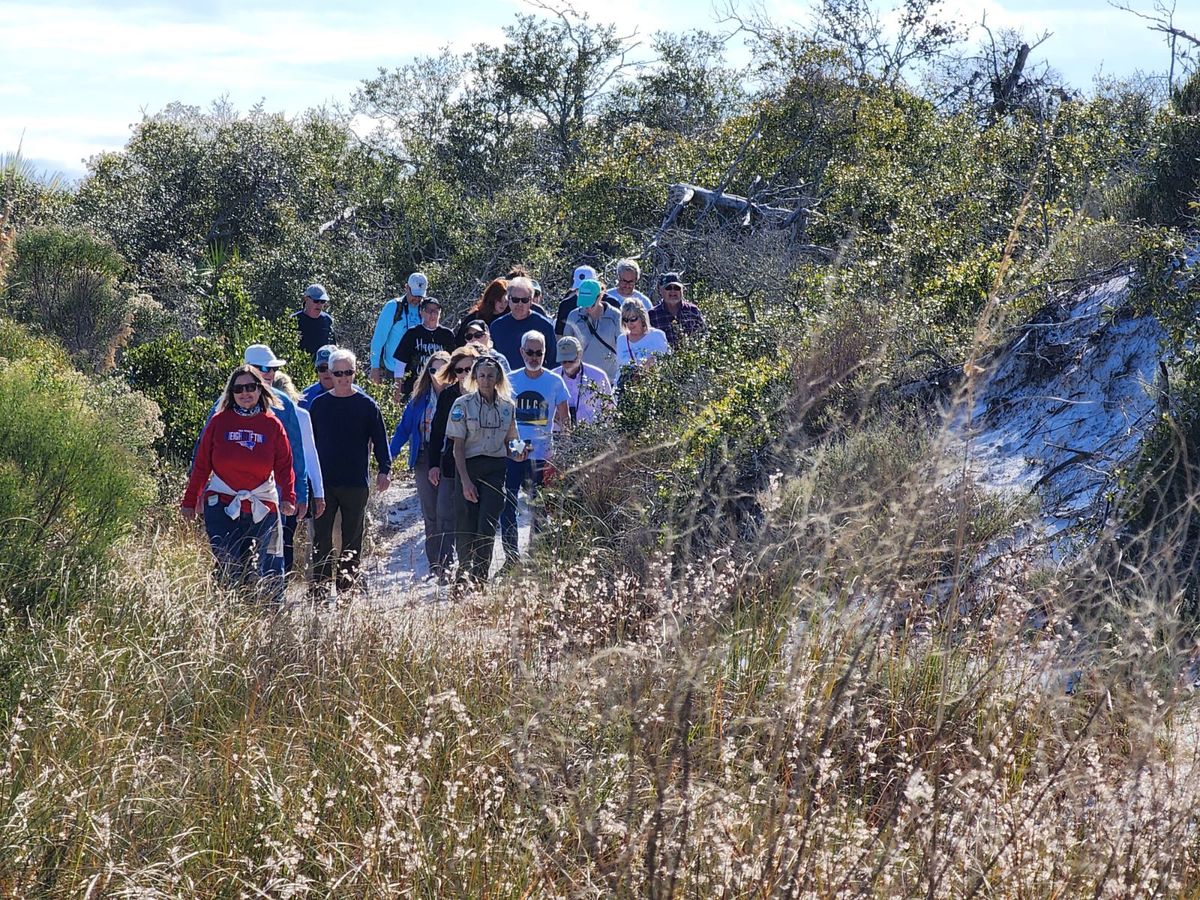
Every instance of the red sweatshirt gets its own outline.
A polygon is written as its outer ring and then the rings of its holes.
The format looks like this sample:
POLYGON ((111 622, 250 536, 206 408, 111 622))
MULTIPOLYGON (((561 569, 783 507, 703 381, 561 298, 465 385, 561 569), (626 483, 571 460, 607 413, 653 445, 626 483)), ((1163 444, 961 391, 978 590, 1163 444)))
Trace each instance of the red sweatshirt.
MULTIPOLYGON (((294 476, 291 450, 283 424, 274 414, 268 412, 246 417, 229 409, 213 416, 204 429, 197 450, 191 475, 181 504, 183 508, 196 508, 213 471, 230 487, 239 490, 254 490, 274 472, 280 502, 295 503, 294 476)), ((242 501, 243 512, 250 512, 250 502, 242 501)), ((228 503, 233 495, 221 495, 221 503, 228 503)))

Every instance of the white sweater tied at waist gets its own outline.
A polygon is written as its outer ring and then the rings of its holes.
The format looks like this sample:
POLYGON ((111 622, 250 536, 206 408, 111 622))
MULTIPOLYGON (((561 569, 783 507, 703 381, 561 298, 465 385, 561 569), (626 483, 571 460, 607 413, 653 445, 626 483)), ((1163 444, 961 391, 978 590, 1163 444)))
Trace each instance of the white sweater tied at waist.
POLYGON ((231 487, 213 471, 206 490, 224 495, 233 495, 233 500, 224 508, 227 515, 236 520, 241 514, 243 502, 249 502, 251 514, 254 522, 259 522, 271 512, 266 503, 272 503, 278 510, 279 502, 277 489, 273 473, 267 480, 251 490, 236 490, 231 487))

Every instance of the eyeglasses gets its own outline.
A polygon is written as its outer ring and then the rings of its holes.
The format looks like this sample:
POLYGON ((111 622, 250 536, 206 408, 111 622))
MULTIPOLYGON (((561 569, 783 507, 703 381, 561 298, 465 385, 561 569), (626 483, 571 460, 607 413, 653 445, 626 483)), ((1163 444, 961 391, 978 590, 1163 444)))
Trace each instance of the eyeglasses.
POLYGON ((637 277, 623 278, 623 277, 618 279, 618 283, 626 285, 633 285, 637 283, 637 277))
POLYGON ((510 304, 529 304, 532 302, 532 298, 528 297, 509 297, 510 304))
POLYGON ((259 390, 261 386, 257 383, 237 383, 232 386, 232 393, 236 394, 251 393, 259 390))
POLYGON ((456 375, 463 375, 471 373, 471 367, 467 366, 463 367, 457 367, 453 370, 456 375))
POLYGON ((316 366, 316 371, 319 373, 326 373, 329 369, 329 364, 321 364, 316 366))
POLYGON ((544 349, 530 348, 524 348, 522 351, 525 355, 533 357, 542 357, 545 353, 544 349))
POLYGON ((329 300, 326 298, 309 298, 313 303, 318 304, 325 304, 329 300))
POLYGON ((467 341, 475 340, 483 337, 485 332, 475 331, 472 332, 467 332, 464 336, 467 341))
POLYGON ((665 293, 678 293, 682 291, 682 288, 679 286, 667 286, 662 289, 665 293))
POLYGON ((269 374, 278 371, 280 367, 278 366, 267 366, 259 365, 254 367, 264 374, 269 374))
POLYGON ((622 322, 625 323, 641 322, 643 320, 639 317, 635 316, 633 317, 622 317, 622 322))
POLYGON ((340 378, 353 376, 355 372, 354 368, 347 370, 332 370, 332 376, 340 378))

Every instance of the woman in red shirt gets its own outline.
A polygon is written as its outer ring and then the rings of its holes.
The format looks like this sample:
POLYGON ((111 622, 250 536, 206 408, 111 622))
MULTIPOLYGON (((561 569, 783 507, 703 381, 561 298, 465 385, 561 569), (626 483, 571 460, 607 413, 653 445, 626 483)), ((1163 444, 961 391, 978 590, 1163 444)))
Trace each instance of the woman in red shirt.
POLYGON ((291 450, 283 424, 271 410, 275 396, 253 367, 244 365, 232 371, 214 416, 207 423, 200 439, 192 471, 181 505, 184 519, 194 520, 198 503, 202 503, 206 531, 222 578, 233 585, 248 581, 246 566, 253 544, 258 544, 258 574, 264 594, 280 602, 283 596, 282 515, 295 513, 294 477, 291 450))

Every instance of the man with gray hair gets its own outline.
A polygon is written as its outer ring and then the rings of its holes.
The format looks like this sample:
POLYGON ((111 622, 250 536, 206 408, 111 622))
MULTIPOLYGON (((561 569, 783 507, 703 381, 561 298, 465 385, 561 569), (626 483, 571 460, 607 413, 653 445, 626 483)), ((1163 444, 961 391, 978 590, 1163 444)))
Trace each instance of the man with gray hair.
POLYGON ((648 312, 652 307, 651 299, 636 288, 641 276, 640 266, 635 260, 627 258, 619 260, 616 267, 617 282, 615 287, 607 291, 605 295, 606 300, 611 300, 614 306, 619 309, 620 305, 626 300, 633 298, 639 299, 648 312))
POLYGON ((531 280, 521 275, 508 282, 507 291, 510 309, 509 313, 499 317, 491 323, 490 330, 494 348, 506 358, 510 367, 514 371, 522 367, 524 361, 521 349, 522 336, 532 329, 543 335, 547 355, 546 366, 556 365, 556 338, 554 324, 547 318, 532 310, 534 292, 531 280))
POLYGON ((542 483, 544 470, 552 453, 553 430, 556 423, 563 432, 570 430, 567 389, 561 377, 543 367, 548 342, 540 330, 530 330, 522 335, 520 346, 524 365, 520 370, 514 370, 509 376, 516 408, 517 431, 529 451, 527 457, 519 463, 510 456, 507 461, 504 507, 500 518, 502 542, 505 550, 506 567, 513 567, 519 560, 517 518, 518 495, 523 487, 530 501, 542 483))
POLYGON ((334 388, 312 399, 310 410, 315 441, 325 480, 326 506, 324 513, 316 520, 314 530, 314 592, 326 596, 336 568, 336 585, 339 595, 360 587, 359 574, 367 504, 369 497, 369 455, 373 451, 377 464, 376 488, 380 493, 389 490, 391 461, 388 438, 379 407, 369 395, 355 389, 354 381, 357 365, 355 353, 343 348, 334 351, 328 360, 334 388), (335 554, 333 538, 334 520, 340 510, 342 550, 340 557, 335 554))

